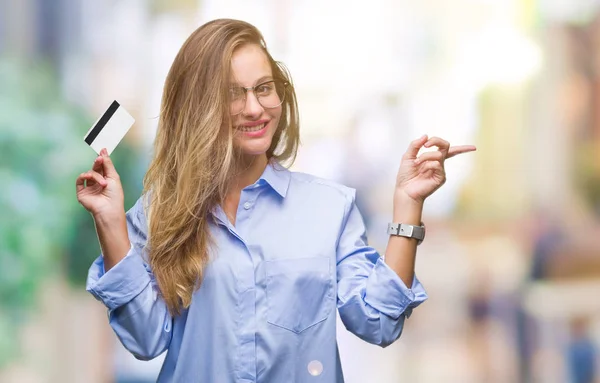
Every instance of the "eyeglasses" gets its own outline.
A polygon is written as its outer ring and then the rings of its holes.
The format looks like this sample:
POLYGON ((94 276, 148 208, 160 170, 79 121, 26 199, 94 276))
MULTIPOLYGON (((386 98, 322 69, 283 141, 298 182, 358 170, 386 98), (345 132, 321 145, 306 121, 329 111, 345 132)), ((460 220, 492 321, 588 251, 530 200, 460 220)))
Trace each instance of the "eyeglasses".
POLYGON ((245 107, 247 95, 248 92, 253 92, 259 103, 264 108, 274 108, 279 106, 283 103, 285 96, 285 89, 289 84, 288 82, 276 79, 274 80, 270 80, 251 87, 232 86, 229 90, 230 104, 230 109, 231 115, 236 115, 242 113, 245 107))

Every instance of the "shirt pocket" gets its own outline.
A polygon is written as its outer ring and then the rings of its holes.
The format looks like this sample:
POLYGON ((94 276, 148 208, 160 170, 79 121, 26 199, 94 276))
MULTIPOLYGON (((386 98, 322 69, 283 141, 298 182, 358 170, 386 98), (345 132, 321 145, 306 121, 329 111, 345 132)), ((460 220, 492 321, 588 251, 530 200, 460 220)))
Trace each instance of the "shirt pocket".
POLYGON ((267 308, 267 322, 273 325, 284 328, 295 333, 299 333, 316 324, 327 319, 332 310, 334 301, 333 282, 330 267, 330 259, 326 257, 309 257, 311 258, 282 259, 266 261, 266 286, 267 308))

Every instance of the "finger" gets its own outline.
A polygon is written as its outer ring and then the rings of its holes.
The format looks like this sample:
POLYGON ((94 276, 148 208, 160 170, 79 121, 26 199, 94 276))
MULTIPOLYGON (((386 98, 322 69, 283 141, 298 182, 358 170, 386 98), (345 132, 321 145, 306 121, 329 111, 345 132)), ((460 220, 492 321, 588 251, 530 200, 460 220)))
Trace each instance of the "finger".
POLYGON ((476 147, 472 145, 464 145, 460 146, 453 146, 449 148, 448 153, 445 158, 450 158, 456 155, 464 153, 471 152, 476 150, 476 147))
POLYGON ((79 175, 76 180, 76 192, 78 193, 85 188, 85 182, 84 173, 83 173, 79 175))
POLYGON ((95 160, 92 167, 92 170, 101 174, 102 176, 103 174, 103 157, 99 155, 95 160))
POLYGON ((102 149, 100 153, 103 158, 103 163, 102 161, 103 168, 103 172, 104 176, 110 178, 114 179, 118 179, 118 174, 110 157, 106 149, 104 149, 106 148, 102 149))
POLYGON ((438 161, 428 161, 423 163, 419 169, 419 172, 422 174, 428 173, 437 174, 441 176, 442 180, 442 185, 446 180, 446 176, 443 165, 438 161))
POLYGON ((431 137, 426 143, 425 141, 424 147, 428 148, 433 146, 437 146, 442 153, 447 154, 448 151, 450 146, 449 142, 438 137, 431 137))
POLYGON ((76 189, 78 193, 87 186, 90 186, 89 183, 86 185, 86 181, 93 181, 97 183, 103 187, 105 187, 107 184, 106 180, 98 173, 94 171, 90 171, 80 174, 76 181, 76 189))
POLYGON ((89 171, 85 173, 87 176, 86 181, 87 181, 86 185, 89 186, 94 183, 97 183, 103 186, 107 186, 107 180, 99 173, 92 170, 89 171))
POLYGON ((423 145, 427 140, 428 135, 424 135, 419 138, 415 140, 414 140, 410 143, 408 148, 404 155, 404 158, 413 160, 416 158, 419 151, 423 145))
POLYGON ((427 162, 423 162, 419 168, 419 172, 423 172, 433 170, 437 172, 444 172, 444 168, 440 161, 425 161, 427 162))
POLYGON ((421 154, 414 162, 417 165, 423 162, 428 161, 440 161, 444 159, 443 153, 439 151, 433 151, 431 152, 426 152, 421 154))

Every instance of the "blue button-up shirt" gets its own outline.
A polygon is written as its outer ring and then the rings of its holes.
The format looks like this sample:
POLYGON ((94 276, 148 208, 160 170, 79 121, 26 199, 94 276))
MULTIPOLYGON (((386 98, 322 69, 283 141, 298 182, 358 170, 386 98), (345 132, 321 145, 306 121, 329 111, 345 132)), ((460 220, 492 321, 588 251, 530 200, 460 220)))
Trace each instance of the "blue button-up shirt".
POLYGON ((87 290, 108 307, 110 324, 125 347, 139 359, 148 360, 168 350, 158 382, 274 382, 281 383, 344 382, 336 340, 336 306, 346 328, 366 341, 384 347, 395 341, 401 334, 405 318, 428 297, 416 277, 410 290, 392 269, 388 267, 378 252, 367 244, 363 220, 355 204, 355 190, 309 175, 289 171, 276 163, 268 165, 259 180, 242 191, 235 226, 230 223, 221 208, 214 210, 215 222, 210 229, 216 244, 200 288, 194 293, 191 305, 176 317, 170 316, 146 259, 147 224, 143 197, 126 213, 131 248, 125 258, 106 273, 100 256, 89 270, 87 290))

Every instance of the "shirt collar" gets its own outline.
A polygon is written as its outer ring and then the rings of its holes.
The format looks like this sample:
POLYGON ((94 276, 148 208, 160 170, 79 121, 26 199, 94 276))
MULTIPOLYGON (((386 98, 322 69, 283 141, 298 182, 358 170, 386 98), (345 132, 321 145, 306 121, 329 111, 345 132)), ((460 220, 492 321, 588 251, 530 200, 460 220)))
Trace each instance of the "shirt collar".
MULTIPOLYGON (((282 197, 285 198, 288 190, 291 179, 291 172, 286 168, 275 161, 271 159, 268 163, 266 167, 258 181, 256 181, 255 186, 267 184, 282 197)), ((217 205, 212 212, 213 216, 221 223, 227 227, 229 221, 225 213, 220 205, 217 205)))
POLYGON ((261 183, 265 182, 275 191, 282 197, 286 197, 290 182, 291 178, 291 174, 289 170, 281 165, 277 162, 273 160, 270 160, 265 169, 258 182, 261 183))

